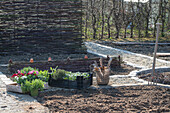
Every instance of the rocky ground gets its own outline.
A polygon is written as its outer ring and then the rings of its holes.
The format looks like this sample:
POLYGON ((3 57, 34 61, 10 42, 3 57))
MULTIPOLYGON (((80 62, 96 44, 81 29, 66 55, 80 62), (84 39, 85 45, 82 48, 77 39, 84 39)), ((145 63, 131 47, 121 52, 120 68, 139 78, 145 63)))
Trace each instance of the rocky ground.
POLYGON ((39 112, 41 113, 45 113, 49 112, 47 107, 46 109, 45 107, 44 107, 40 104, 34 99, 28 95, 19 94, 8 92, 5 91, 7 90, 3 88, 0 88, 1 89, 0 92, 0 113, 15 113, 13 112, 20 113, 35 113, 39 112))
POLYGON ((152 86, 134 86, 132 87, 122 87, 110 89, 92 90, 86 90, 80 91, 76 90, 70 91, 57 91, 45 93, 41 93, 37 99, 41 104, 49 108, 50 112, 65 112, 76 113, 81 112, 85 113, 94 112, 98 113, 99 112, 104 112, 117 113, 122 112, 120 113, 127 112, 170 112, 170 105, 169 101, 170 93, 170 89, 152 86))
MULTIPOLYGON (((111 77, 109 81, 108 86, 110 86, 114 84, 115 85, 129 84, 137 84, 142 83, 142 82, 135 80, 130 77, 124 77, 118 76, 120 77, 111 77)), ((96 78, 93 78, 93 85, 91 86, 98 87, 97 83, 96 78)))

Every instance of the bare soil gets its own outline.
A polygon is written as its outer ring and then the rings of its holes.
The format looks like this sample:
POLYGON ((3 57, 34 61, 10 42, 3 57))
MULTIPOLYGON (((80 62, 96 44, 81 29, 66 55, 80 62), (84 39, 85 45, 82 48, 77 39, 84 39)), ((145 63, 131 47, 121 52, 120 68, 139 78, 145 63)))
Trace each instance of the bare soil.
MULTIPOLYGON (((48 60, 48 57, 50 57, 53 59, 51 60, 67 59, 68 57, 72 59, 77 58, 84 58, 85 54, 86 55, 89 57, 87 58, 100 57, 93 54, 88 53, 84 54, 56 54, 58 55, 49 53, 48 54, 44 53, 38 54, 40 55, 27 53, 25 51, 25 53, 18 55, 16 55, 8 53, 8 55, 4 56, 0 56, 0 72, 2 72, 2 73, 7 75, 9 77, 13 74, 8 71, 8 67, 6 66, 1 66, 1 64, 3 64, 7 65, 10 58, 11 59, 13 60, 11 61, 29 61, 31 57, 32 59, 33 57, 34 61, 43 61, 48 60)), ((136 69, 136 68, 131 67, 133 66, 129 66, 127 65, 122 63, 121 66, 121 68, 112 68, 112 74, 117 75, 127 75, 132 71, 136 69)))
POLYGON ((64 90, 52 92, 45 92, 40 93, 38 97, 36 98, 40 103, 46 107, 48 107, 51 112, 60 112, 79 113, 77 112, 89 113, 93 112, 94 113, 102 113, 106 112, 113 113, 138 112, 151 112, 149 113, 156 112, 166 112, 166 113, 170 112, 170 89, 157 86, 134 86, 132 87, 122 87, 109 89, 91 90, 93 89, 83 90, 76 90, 72 91, 68 90, 64 90))
POLYGON ((137 68, 127 65, 123 63, 122 62, 120 69, 119 67, 115 68, 111 68, 112 71, 111 72, 112 75, 127 75, 132 71, 137 70, 137 68))
MULTIPOLYGON (((131 66, 125 65, 127 64, 122 63, 121 66, 122 67, 112 68, 111 75, 127 75, 132 71, 137 69, 131 66)), ((8 67, 4 66, 0 66, 0 72, 1 72, 9 77, 11 77, 13 73, 11 73, 8 71, 8 67)))
MULTIPOLYGON (((142 44, 133 44, 135 45, 131 44, 116 44, 109 41, 98 41, 95 43, 99 43, 104 45, 111 46, 111 47, 120 49, 125 50, 132 52, 146 55, 151 56, 153 56, 154 49, 155 45, 153 44, 154 45, 147 44, 149 45, 145 45, 148 43, 142 44)), ((158 49, 157 52, 162 53, 170 53, 170 44, 166 45, 158 45, 158 49)), ((161 59, 165 60, 170 61, 170 57, 158 57, 161 59)))
POLYGON ((151 73, 139 75, 139 78, 149 81, 155 82, 156 81, 159 83, 166 84, 170 85, 170 72, 165 72, 161 73, 156 73, 155 77, 150 76, 153 75, 151 73))
POLYGON ((26 52, 25 53, 18 55, 13 55, 12 53, 8 53, 8 55, 2 56, 0 56, 0 72, 1 72, 9 77, 13 74, 8 71, 8 67, 7 66, 1 66, 5 64, 6 65, 8 64, 9 59, 12 59, 12 61, 29 61, 31 57, 32 58, 35 60, 33 61, 47 61, 49 56, 50 58, 51 56, 52 60, 67 59, 68 57, 72 59, 73 58, 84 58, 85 54, 86 55, 90 58, 96 57, 97 56, 89 53, 83 54, 56 54, 58 55, 47 53, 49 54, 44 53, 38 54, 40 55, 27 53, 26 52))

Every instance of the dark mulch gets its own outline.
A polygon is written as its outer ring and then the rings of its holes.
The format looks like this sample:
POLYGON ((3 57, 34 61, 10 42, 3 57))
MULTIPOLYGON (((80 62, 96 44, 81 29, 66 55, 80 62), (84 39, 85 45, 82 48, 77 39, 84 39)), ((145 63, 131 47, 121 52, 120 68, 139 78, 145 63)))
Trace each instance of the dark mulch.
POLYGON ((91 89, 86 90, 64 91, 66 90, 56 91, 52 92, 40 93, 37 99, 41 104, 47 107, 48 107, 51 112, 67 112, 76 113, 78 112, 89 113, 93 112, 98 113, 102 113, 107 112, 111 113, 116 112, 114 113, 125 112, 155 112, 170 112, 170 105, 169 101, 170 93, 170 89, 153 86, 136 86, 134 87, 122 87, 110 89, 93 90, 91 89))

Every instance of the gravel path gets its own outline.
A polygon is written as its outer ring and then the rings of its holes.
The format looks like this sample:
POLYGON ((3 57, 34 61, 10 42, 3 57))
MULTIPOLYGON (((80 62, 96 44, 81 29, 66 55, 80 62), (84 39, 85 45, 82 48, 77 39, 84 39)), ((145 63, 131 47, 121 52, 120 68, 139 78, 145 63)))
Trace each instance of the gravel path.
MULTIPOLYGON (((144 83, 133 79, 130 77, 126 77, 126 74, 125 76, 121 75, 118 76, 120 77, 113 77, 115 76, 110 77, 109 84, 107 85, 111 85, 110 86, 114 84, 115 85, 129 84, 137 84, 144 83)), ((97 85, 96 78, 93 78, 93 87, 99 87, 97 85)))
MULTIPOLYGON (((92 53, 105 56, 108 55, 121 55, 123 57, 123 61, 127 62, 127 63, 131 64, 135 67, 147 68, 151 68, 152 66, 153 61, 153 57, 147 56, 148 55, 139 54, 128 51, 115 48, 108 46, 103 45, 91 42, 85 42, 86 47, 87 47, 89 52, 92 53)), ((158 59, 156 61, 156 67, 161 67, 170 66, 170 62, 168 61, 166 61, 158 59)))

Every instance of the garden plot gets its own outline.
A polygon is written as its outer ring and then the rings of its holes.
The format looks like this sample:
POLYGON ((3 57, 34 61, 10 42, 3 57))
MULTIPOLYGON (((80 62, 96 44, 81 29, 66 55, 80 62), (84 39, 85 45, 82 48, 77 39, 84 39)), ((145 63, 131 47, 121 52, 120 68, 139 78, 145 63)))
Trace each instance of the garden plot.
MULTIPOLYGON (((93 80, 93 85, 86 90, 86 89, 82 90, 78 90, 59 88, 50 88, 47 90, 38 93, 40 94, 35 98, 39 101, 39 102, 50 110, 50 112, 91 112, 95 111, 100 112, 170 112, 169 109, 169 102, 170 90, 167 88, 151 86, 144 86, 147 84, 140 81, 134 79, 130 72, 136 70, 137 70, 137 68, 133 68, 134 65, 130 66, 126 64, 122 63, 120 68, 113 70, 113 76, 110 76, 110 81, 108 85, 103 87, 104 86, 98 86, 95 82, 95 76, 93 80), (130 85, 134 85, 133 87, 129 87, 130 85), (124 87, 119 87, 121 86, 126 86, 124 87)), ((109 55, 114 55, 111 50, 109 55)), ((103 51, 107 52, 103 46, 103 51)), ((106 54, 102 56, 105 56, 109 54, 106 54)), ((136 72, 134 76, 136 76, 136 72)), ((100 50, 96 51, 99 52, 100 50)), ((43 81, 43 76, 42 79, 43 81)))
POLYGON ((81 91, 75 90, 69 91, 71 90, 65 90, 46 92, 40 94, 37 98, 38 101, 44 106, 49 108, 50 112, 75 112, 73 113, 82 112, 133 112, 170 112, 169 105, 170 107, 169 101, 170 93, 170 89, 152 86, 136 86, 132 87, 121 87, 109 89, 95 89, 97 90, 91 89, 81 91))
MULTIPOLYGON (((170 72, 164 72, 160 73, 156 73, 155 77, 156 76, 155 78, 159 80, 155 80, 156 81, 159 83, 163 84, 167 84, 170 85, 170 72)), ((152 82, 154 82, 154 77, 152 79, 152 74, 150 73, 147 74, 141 75, 140 74, 139 78, 152 82), (151 78, 151 79, 150 80, 150 78, 151 78)))
POLYGON ((138 71, 134 73, 132 73, 132 76, 135 76, 139 78, 140 79, 142 79, 146 81, 152 82, 156 82, 160 85, 161 84, 165 84, 163 85, 170 88, 170 67, 159 67, 155 69, 155 73, 156 71, 154 78, 151 73, 152 73, 152 69, 145 69, 138 71))
MULTIPOLYGON (((104 42, 97 42, 104 45, 111 46, 111 47, 120 49, 128 51, 135 53, 141 54, 153 57, 154 47, 155 47, 155 43, 118 43, 106 42, 108 43, 104 42)), ((170 43, 158 43, 158 53, 170 53, 170 43)), ((163 56, 163 55, 157 58, 165 60, 170 61, 170 59, 169 55, 163 56)))

